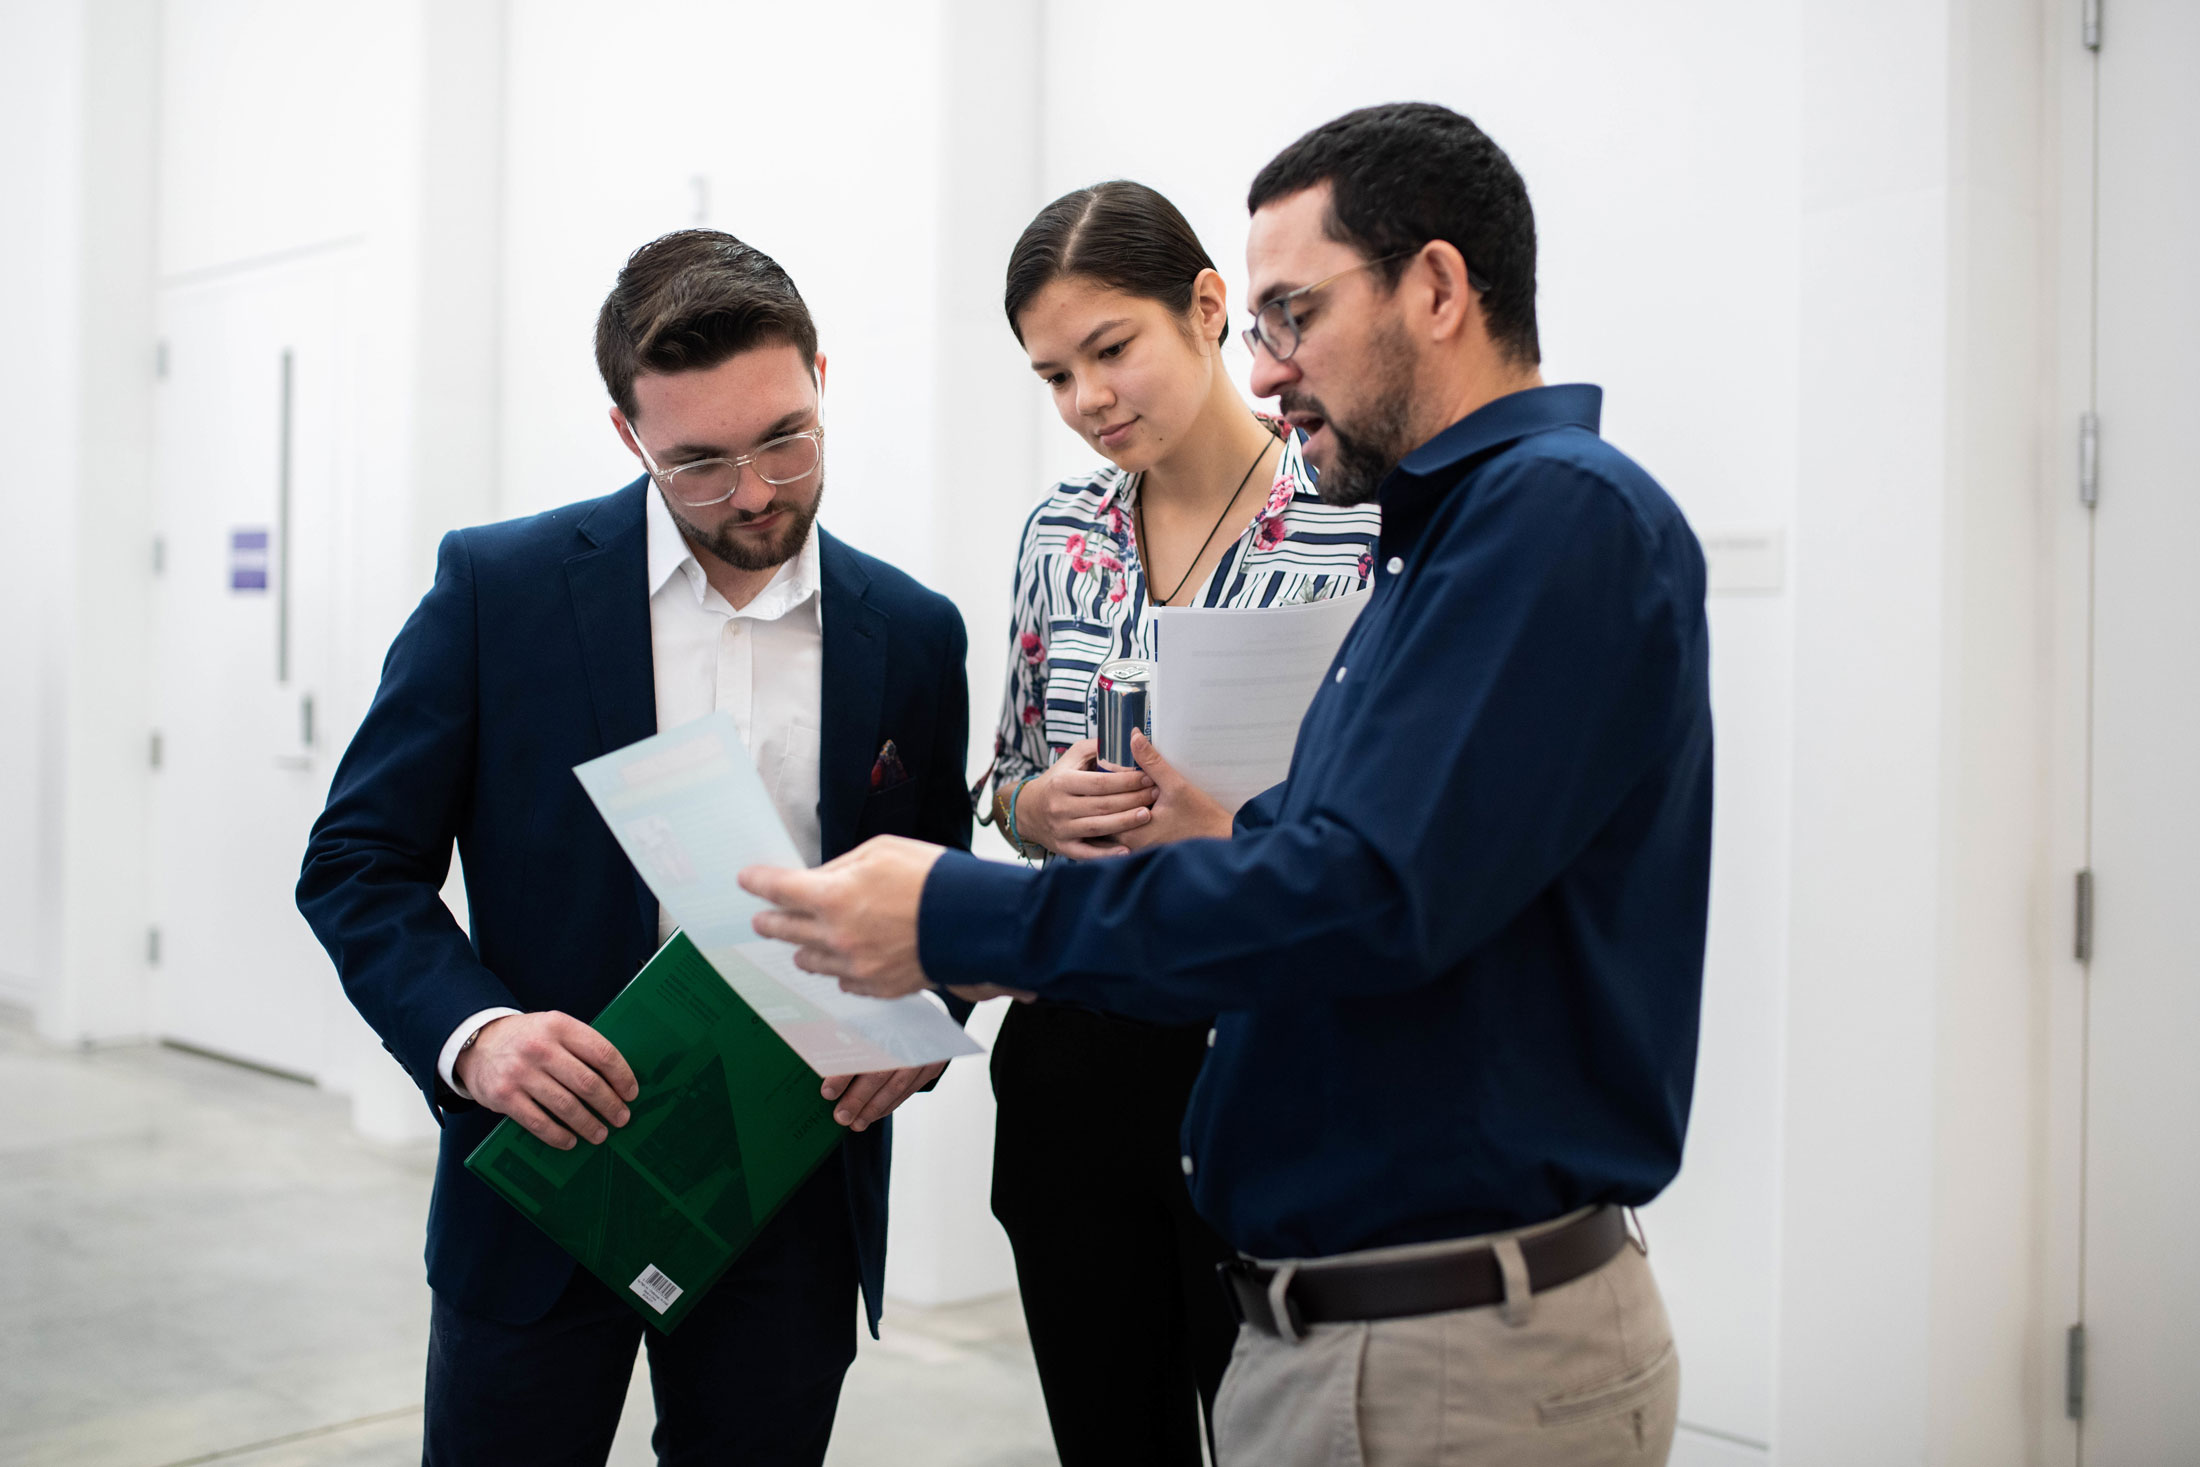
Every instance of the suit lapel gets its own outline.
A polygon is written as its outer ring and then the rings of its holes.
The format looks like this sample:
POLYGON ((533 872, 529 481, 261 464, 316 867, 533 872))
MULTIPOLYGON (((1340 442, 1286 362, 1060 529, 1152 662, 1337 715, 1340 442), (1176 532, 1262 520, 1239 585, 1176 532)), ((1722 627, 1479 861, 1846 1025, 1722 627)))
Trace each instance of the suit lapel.
POLYGON ((880 722, 888 657, 887 618, 867 601, 868 579, 847 547, 821 529, 819 533, 821 600, 823 638, 819 820, 823 858, 830 860, 852 845, 863 800, 870 790, 870 773, 881 746, 880 722))
MULTIPOLYGON (((647 542, 642 479, 609 498, 578 525, 579 532, 592 546, 564 563, 601 754, 615 750, 656 733, 654 670, 647 587, 647 542)), ((633 879, 637 905, 653 945, 657 919, 657 901, 637 872, 633 879)))

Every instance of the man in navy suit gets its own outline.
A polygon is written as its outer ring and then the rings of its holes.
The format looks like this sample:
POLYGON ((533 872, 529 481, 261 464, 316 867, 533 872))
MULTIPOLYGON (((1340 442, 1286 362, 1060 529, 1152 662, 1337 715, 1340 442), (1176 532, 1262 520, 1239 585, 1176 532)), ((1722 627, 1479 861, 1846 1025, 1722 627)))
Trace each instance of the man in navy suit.
MULTIPOLYGON (((376 697, 338 770, 307 851, 297 897, 359 1010, 421 1087, 444 1130, 426 1242, 431 1312, 425 1463, 603 1463, 645 1329, 637 1313, 462 1167, 502 1114, 558 1147, 601 1143, 639 1092, 624 1059, 586 1023, 644 963, 671 927, 571 774, 573 765, 720 708, 731 712, 796 845, 814 863, 886 833, 967 849, 965 629, 950 602, 814 526, 825 470, 819 396, 826 365, 807 306, 777 263, 727 234, 689 229, 652 242, 631 257, 599 314, 596 348, 617 431, 646 472, 611 496, 444 538, 434 585, 392 645, 376 697), (462 857, 473 932, 462 932, 439 898, 455 843, 462 857)), ((827 1080, 845 1140, 671 1336, 647 1333, 660 1462, 819 1463, 855 1339, 849 1300, 860 1284, 875 1333, 883 1275, 890 1111, 938 1076, 939 1066, 827 1080)))

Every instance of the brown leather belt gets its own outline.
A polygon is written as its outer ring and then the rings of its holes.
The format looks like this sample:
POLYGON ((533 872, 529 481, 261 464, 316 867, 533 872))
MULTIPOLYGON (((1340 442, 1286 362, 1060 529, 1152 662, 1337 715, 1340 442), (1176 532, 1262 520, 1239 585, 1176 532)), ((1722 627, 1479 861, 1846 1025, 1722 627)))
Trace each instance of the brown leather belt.
MULTIPOLYGON (((1418 1258, 1296 1267, 1283 1292, 1288 1328, 1279 1328, 1270 1300, 1279 1268, 1242 1259, 1218 1266, 1240 1321, 1269 1334, 1295 1338, 1311 1325, 1401 1318, 1495 1305, 1505 1298, 1503 1276, 1493 1248, 1487 1246, 1418 1258)), ((1531 1290, 1540 1293, 1590 1273, 1610 1260, 1628 1240, 1621 1208, 1606 1205, 1567 1225, 1519 1240, 1531 1290)))

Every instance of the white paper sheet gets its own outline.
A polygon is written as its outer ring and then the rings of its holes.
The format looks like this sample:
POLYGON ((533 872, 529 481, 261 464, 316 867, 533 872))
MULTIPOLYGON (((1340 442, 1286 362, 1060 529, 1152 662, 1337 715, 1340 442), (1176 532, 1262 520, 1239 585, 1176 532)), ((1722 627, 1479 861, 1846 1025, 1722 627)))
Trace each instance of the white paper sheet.
POLYGON ((1156 608, 1152 738, 1158 750, 1220 804, 1231 810, 1285 778, 1301 722, 1338 649, 1368 598, 1362 593, 1294 606, 1257 609, 1156 608))
POLYGON ((915 1066, 983 1051, 941 1008, 919 996, 885 1000, 841 993, 835 981, 795 968, 793 946, 756 937, 750 920, 767 905, 738 887, 737 873, 750 865, 798 867, 803 864, 742 743, 732 716, 722 710, 578 766, 574 772, 651 890, 721 976, 822 1077, 915 1066))

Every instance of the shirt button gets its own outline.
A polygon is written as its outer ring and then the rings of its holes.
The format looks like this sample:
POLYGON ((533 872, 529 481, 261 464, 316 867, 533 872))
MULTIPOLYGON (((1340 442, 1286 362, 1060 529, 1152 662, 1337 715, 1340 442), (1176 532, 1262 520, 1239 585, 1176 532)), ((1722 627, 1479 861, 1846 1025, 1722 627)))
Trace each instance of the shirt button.
POLYGON ((1343 666, 1339 666, 1335 674, 1334 682, 1341 684, 1345 679, 1347 669, 1343 666))
POLYGON ((1217 1039, 1217 1029, 1211 1027, 1207 1033, 1206 1040, 1207 1046, 1210 1048, 1214 1047, 1217 1039))
POLYGON ((1183 1173, 1187 1176, 1193 1175, 1194 1165, 1193 1159, 1188 1153, 1179 1157, 1183 1173))
POLYGON ((1387 562, 1386 569, 1389 574, 1394 576, 1402 573, 1404 566, 1403 558, 1394 556, 1387 562))

